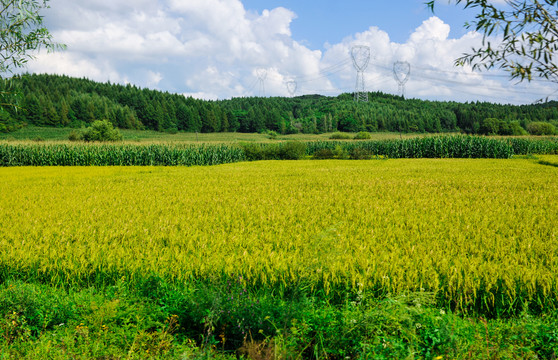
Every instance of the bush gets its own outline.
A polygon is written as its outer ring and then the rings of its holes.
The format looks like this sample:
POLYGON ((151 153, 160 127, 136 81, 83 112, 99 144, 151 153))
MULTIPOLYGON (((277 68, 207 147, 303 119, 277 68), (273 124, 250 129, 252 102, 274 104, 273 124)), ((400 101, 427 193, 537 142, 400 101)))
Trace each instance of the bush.
POLYGON ((73 130, 69 132, 68 139, 70 141, 78 141, 82 140, 82 135, 79 131, 73 130))
POLYGON ((336 145, 333 151, 334 157, 337 159, 348 159, 349 157, 348 151, 340 145, 336 145))
POLYGON ((297 160, 303 158, 306 154, 306 144, 301 142, 292 141, 288 142, 270 144, 258 143, 242 143, 240 146, 244 152, 246 160, 250 161, 263 160, 297 160))
POLYGON ((336 132, 336 133, 331 134, 329 138, 333 140, 346 140, 351 138, 349 134, 340 132, 336 132))
POLYGON ((244 153, 246 160, 251 161, 264 160, 265 157, 264 150, 261 143, 240 143, 240 147, 244 153))
POLYGON ((500 130, 500 120, 499 120, 495 118, 487 118, 483 120, 482 120, 480 124, 479 134, 490 135, 495 135, 499 134, 500 130))
POLYGON ((373 156, 369 150, 356 147, 352 149, 351 149, 349 153, 350 158, 356 160, 367 160, 372 158, 373 156))
POLYGON ((286 142, 282 144, 279 149, 279 158, 283 160, 297 160, 303 158, 306 154, 306 145, 301 142, 291 141, 293 142, 286 142))
POLYGON ((324 149, 320 149, 314 152, 313 157, 315 159, 321 160, 328 159, 332 159, 334 158, 334 154, 332 150, 328 148, 322 148, 324 149))
POLYGON ((371 139, 371 134, 368 132, 360 132, 353 138, 356 140, 362 140, 371 139))
POLYGON ((275 140, 277 138, 278 134, 276 131, 270 130, 271 131, 267 131, 268 138, 272 140, 275 140))
POLYGON ((83 140, 88 142, 93 141, 122 141, 122 136, 118 129, 114 129, 112 124, 107 120, 103 120, 101 121, 97 120, 92 123, 91 127, 85 130, 85 131, 82 135, 83 140))
POLYGON ((552 135, 556 134, 556 127, 549 123, 545 122, 533 122, 528 124, 527 125, 527 131, 532 135, 552 135))
POLYGON ((521 127, 519 121, 510 121, 512 122, 507 122, 501 125, 500 124, 499 135, 510 135, 515 136, 528 135, 527 131, 521 127))
POLYGON ((47 286, 28 284, 16 282, 0 289, 0 319, 10 319, 9 323, 5 322, 0 325, 0 333, 5 333, 4 338, 9 342, 21 338, 23 334, 33 335, 37 335, 43 331, 52 328, 61 323, 65 323, 75 316, 72 304, 61 296, 63 293, 57 290, 47 286))
POLYGON ((514 136, 527 135, 528 133, 523 129, 518 121, 509 121, 493 118, 485 118, 479 125, 478 133, 485 135, 493 135, 514 136))

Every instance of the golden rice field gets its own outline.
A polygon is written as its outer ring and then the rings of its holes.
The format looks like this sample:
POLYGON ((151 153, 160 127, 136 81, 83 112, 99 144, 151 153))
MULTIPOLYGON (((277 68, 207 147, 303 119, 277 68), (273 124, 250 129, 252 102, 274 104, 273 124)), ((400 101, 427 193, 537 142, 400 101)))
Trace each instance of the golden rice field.
MULTIPOLYGON (((36 277, 49 282, 78 283, 125 276, 131 280, 151 275, 174 281, 201 279, 242 278, 248 285, 270 287, 306 286, 325 293, 336 293, 347 289, 368 291, 377 296, 418 291, 434 292, 441 303, 461 309, 489 309, 529 302, 541 307, 556 306, 558 295, 558 167, 540 164, 529 159, 488 160, 425 159, 365 161, 267 161, 204 167, 83 167, 0 168, 0 276, 36 277)), ((545 156, 547 164, 558 164, 558 156, 545 156)))

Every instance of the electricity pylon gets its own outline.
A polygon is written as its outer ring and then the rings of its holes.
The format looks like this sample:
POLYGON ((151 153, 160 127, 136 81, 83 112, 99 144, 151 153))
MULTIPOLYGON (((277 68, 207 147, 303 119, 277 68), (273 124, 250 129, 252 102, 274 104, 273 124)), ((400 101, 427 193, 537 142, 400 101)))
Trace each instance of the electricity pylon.
POLYGON ((259 97, 265 97, 265 80, 267 76, 267 70, 262 68, 256 70, 256 74, 259 80, 259 97))
POLYGON ((411 67, 409 63, 405 61, 398 61, 394 63, 393 69, 394 77, 397 82, 399 87, 398 92, 403 98, 405 95, 405 85, 409 78, 411 70, 411 67))
POLYGON ((290 80, 288 80, 285 84, 287 88, 287 90, 291 97, 294 97, 295 94, 297 89, 297 84, 296 80, 292 79, 290 80))
POLYGON ((357 78, 355 90, 355 101, 357 102, 361 101, 366 102, 368 101, 368 93, 366 90, 365 85, 364 72, 368 65, 370 60, 370 47, 361 45, 357 45, 352 47, 351 51, 351 55, 355 69, 357 70, 357 78))

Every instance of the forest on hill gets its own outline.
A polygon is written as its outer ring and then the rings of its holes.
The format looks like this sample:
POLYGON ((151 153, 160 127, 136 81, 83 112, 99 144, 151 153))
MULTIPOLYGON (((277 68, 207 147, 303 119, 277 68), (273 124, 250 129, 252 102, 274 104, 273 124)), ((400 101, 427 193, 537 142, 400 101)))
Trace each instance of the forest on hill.
POLYGON ((145 129, 173 132, 256 132, 275 131, 282 134, 301 133, 320 133, 336 131, 356 132, 360 131, 427 132, 431 133, 459 131, 470 134, 522 135, 536 124, 544 123, 546 131, 555 131, 558 126, 558 102, 518 106, 477 102, 467 103, 426 101, 379 93, 369 93, 369 103, 354 103, 352 94, 342 94, 336 97, 309 95, 290 98, 280 97, 259 98, 252 97, 213 101, 200 100, 175 94, 128 85, 95 82, 87 79, 56 75, 36 74, 25 74, 12 78, 11 85, 19 91, 19 108, 8 107, 0 111, 0 131, 5 132, 13 131, 27 125, 77 128, 86 127, 94 121, 106 119, 121 129, 145 129))

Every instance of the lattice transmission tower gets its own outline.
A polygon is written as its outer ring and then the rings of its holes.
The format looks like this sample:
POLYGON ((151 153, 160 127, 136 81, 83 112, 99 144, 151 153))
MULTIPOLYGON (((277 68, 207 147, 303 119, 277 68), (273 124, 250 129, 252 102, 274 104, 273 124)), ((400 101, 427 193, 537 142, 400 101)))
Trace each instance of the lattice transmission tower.
POLYGON ((296 80, 292 79, 287 81, 286 81, 285 85, 286 85, 287 90, 291 97, 294 97, 295 94, 297 89, 297 84, 296 80))
POLYGON ((267 69, 266 69, 261 68, 256 70, 256 74, 259 80, 259 91, 258 96, 261 97, 265 97, 265 81, 267 77, 267 69))
POLYGON ((355 91, 355 101, 357 102, 361 101, 366 103, 368 100, 368 93, 365 86, 364 72, 368 65, 370 61, 370 57, 371 53, 370 47, 362 45, 357 45, 352 47, 351 51, 351 55, 355 69, 357 70, 357 77, 355 91))
POLYGON ((394 77, 398 84, 398 92, 403 98, 405 95, 405 84, 409 79, 411 71, 411 66, 408 62, 404 61, 396 61, 393 67, 393 71, 394 77))

